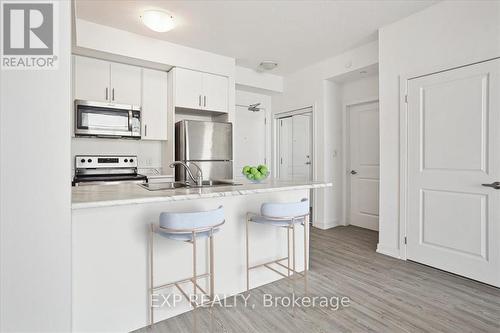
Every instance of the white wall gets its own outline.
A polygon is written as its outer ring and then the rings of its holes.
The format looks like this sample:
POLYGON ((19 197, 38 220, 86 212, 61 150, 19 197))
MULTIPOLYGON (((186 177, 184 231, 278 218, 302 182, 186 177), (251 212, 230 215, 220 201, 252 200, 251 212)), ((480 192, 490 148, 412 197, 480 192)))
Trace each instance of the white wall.
POLYGON ((401 76, 419 75, 488 59, 500 56, 500 1, 444 1, 386 27, 379 29, 379 42, 380 110, 381 158, 380 181, 380 229, 378 251, 396 257, 400 256, 399 201, 399 165, 400 161, 399 146, 399 105, 400 99, 399 80, 401 76))
POLYGON ((363 101, 374 98, 378 98, 379 92, 378 93, 379 85, 379 79, 377 75, 376 75, 345 82, 341 84, 342 105, 363 101))
POLYGON ((68 332, 71 328, 71 207, 70 124, 70 55, 71 51, 70 34, 71 19, 70 2, 60 1, 59 6, 59 39, 59 69, 53 70, 1 71, 0 76, 0 161, 0 320, 0 331, 5 332, 21 331, 26 332, 68 332))
POLYGON ((334 187, 315 191, 315 216, 313 220, 314 225, 321 228, 329 228, 343 223, 341 215, 341 173, 341 149, 342 145, 341 134, 338 130, 341 126, 341 119, 337 110, 341 109, 341 98, 338 83, 328 80, 355 70, 367 67, 378 63, 378 42, 372 42, 337 56, 307 67, 292 74, 284 77, 284 93, 272 96, 272 103, 273 113, 279 113, 313 105, 314 109, 314 122, 313 127, 314 139, 314 162, 313 166, 316 180, 322 180, 333 181, 334 187))

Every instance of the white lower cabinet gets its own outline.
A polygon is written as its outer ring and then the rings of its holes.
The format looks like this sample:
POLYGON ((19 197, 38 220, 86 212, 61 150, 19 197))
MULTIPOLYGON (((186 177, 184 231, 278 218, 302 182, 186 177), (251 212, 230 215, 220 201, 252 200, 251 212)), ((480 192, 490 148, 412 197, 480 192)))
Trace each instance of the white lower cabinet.
POLYGON ((168 110, 167 99, 167 73, 162 71, 147 69, 143 69, 142 90, 142 111, 141 109, 142 125, 141 138, 144 140, 167 140, 168 126, 168 119, 167 114, 168 110))

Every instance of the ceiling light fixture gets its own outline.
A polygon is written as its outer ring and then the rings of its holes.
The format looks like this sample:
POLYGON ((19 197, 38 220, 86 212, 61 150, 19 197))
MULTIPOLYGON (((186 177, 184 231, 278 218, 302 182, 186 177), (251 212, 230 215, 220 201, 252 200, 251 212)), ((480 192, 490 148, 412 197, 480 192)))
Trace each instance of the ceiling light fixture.
POLYGON ((275 69, 278 65, 278 63, 274 61, 264 61, 259 64, 259 68, 260 70, 264 70, 269 71, 275 69))
POLYGON ((145 10, 141 17, 143 24, 152 30, 158 32, 165 32, 170 30, 175 27, 175 22, 173 16, 166 12, 161 10, 145 10))

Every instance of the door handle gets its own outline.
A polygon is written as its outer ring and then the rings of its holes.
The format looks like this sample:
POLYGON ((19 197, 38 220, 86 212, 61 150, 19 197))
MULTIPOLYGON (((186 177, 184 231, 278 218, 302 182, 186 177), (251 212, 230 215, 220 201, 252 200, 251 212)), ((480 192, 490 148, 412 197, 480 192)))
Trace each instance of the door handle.
POLYGON ((146 123, 144 127, 145 129, 145 135, 143 136, 147 137, 147 125, 146 123))
POLYGON ((115 90, 116 89, 112 88, 112 101, 116 100, 115 99, 115 90))
POLYGON ((106 87, 105 92, 105 98, 107 102, 108 100, 108 87, 106 87))
POLYGON ((494 182, 490 184, 482 184, 482 186, 489 187, 491 187, 497 190, 500 190, 500 182, 498 181, 496 182, 494 182))
POLYGON ((308 165, 311 165, 311 162, 307 162, 304 164, 308 165))
POLYGON ((350 174, 352 175, 356 175, 358 172, 354 170, 351 170, 350 174))
POLYGON ((202 97, 203 96, 199 95, 199 105, 201 108, 202 105, 202 101, 201 103, 202 99, 202 97))
POLYGON ((204 107, 206 107, 206 104, 207 98, 208 97, 204 96, 204 107))

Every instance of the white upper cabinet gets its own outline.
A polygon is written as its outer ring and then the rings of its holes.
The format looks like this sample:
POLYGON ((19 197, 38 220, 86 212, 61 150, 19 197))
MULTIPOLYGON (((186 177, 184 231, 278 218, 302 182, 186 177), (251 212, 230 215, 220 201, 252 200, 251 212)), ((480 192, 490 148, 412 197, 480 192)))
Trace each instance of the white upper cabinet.
POLYGON ((74 65, 74 73, 75 99, 107 102, 121 104, 141 105, 141 68, 134 66, 121 64, 80 56, 75 56, 74 65))
POLYGON ((173 68, 174 80, 175 106, 186 108, 212 111, 228 113, 228 81, 227 77, 216 75, 180 68, 173 68))
POLYGON ((106 61, 86 57, 76 56, 74 58, 74 83, 75 99, 89 100, 93 101, 108 102, 110 97, 110 63, 106 61))
POLYGON ((204 73, 202 78, 203 94, 203 109, 212 111, 223 112, 228 112, 228 81, 227 77, 226 77, 204 73))
POLYGON ((202 73, 196 71, 179 68, 174 69, 175 81, 175 85, 174 89, 175 93, 175 106, 180 107, 194 109, 201 109, 202 105, 202 73))
POLYGON ((115 63, 111 63, 111 70, 110 74, 111 80, 111 102, 119 104, 129 104, 139 106, 141 105, 141 68, 139 67, 115 63))
POLYGON ((142 118, 142 129, 141 138, 144 140, 167 140, 168 119, 167 116, 168 109, 167 100, 167 73, 160 71, 148 69, 143 69, 142 88, 142 110, 141 114, 142 118))

